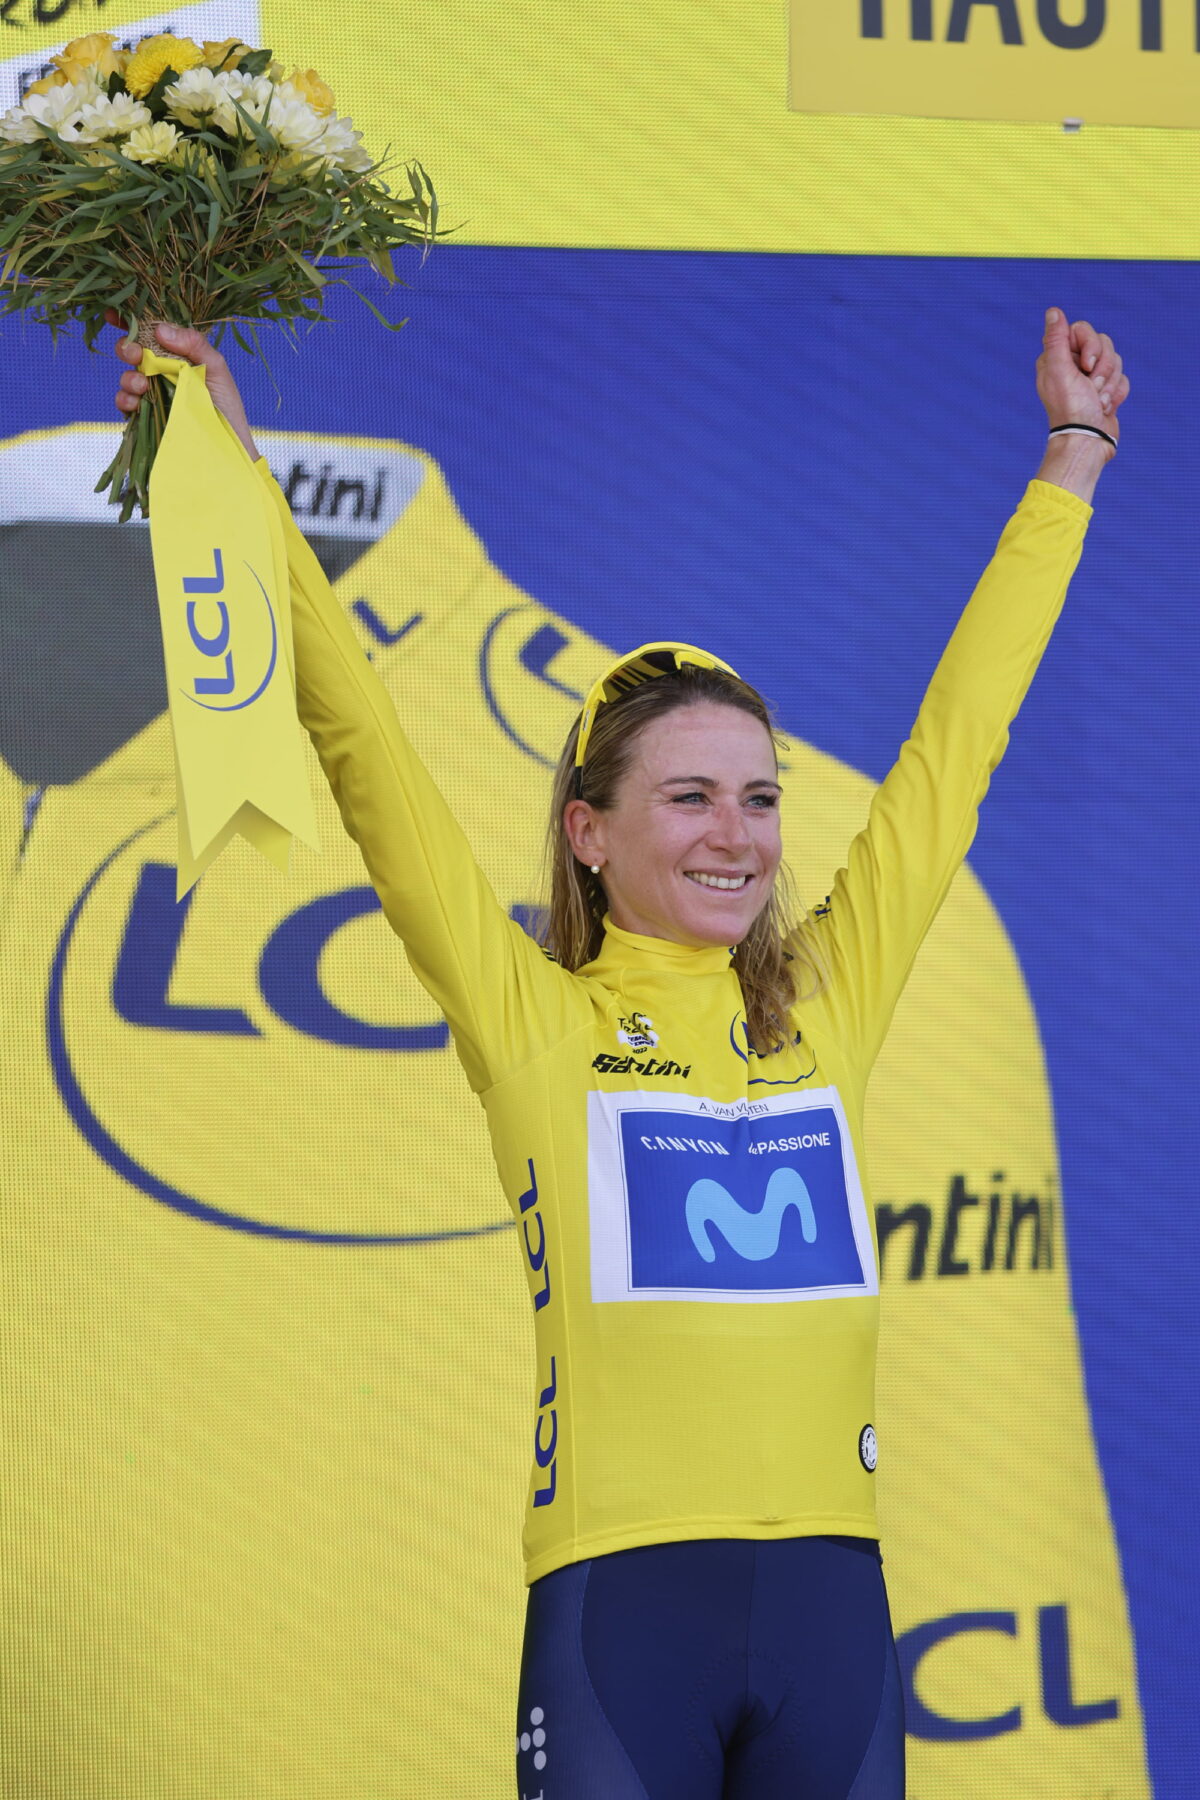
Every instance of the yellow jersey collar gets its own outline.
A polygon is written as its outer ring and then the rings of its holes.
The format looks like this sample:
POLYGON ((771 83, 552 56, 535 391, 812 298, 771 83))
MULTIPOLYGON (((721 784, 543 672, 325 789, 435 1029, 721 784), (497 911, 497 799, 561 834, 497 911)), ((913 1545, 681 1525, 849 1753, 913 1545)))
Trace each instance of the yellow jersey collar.
POLYGON ((622 930, 605 917, 603 944, 589 968, 597 972, 635 967, 689 975, 700 975, 724 972, 730 968, 733 950, 724 946, 694 948, 665 938, 643 936, 622 930))

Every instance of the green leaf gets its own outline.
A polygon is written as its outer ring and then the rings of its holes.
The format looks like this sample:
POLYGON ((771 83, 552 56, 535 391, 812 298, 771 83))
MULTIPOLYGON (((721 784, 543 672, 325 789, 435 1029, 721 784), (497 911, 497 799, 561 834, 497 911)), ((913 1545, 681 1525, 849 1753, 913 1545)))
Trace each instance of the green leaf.
POLYGON ((231 320, 228 323, 236 342, 247 354, 252 356, 254 353, 253 348, 242 335, 235 321, 231 320))
POLYGON ((179 79, 179 73, 168 66, 163 72, 144 98, 143 103, 154 113, 156 109, 160 107, 165 89, 179 79))
POLYGON ((40 197, 29 203, 15 218, 0 225, 0 247, 6 246, 12 240, 18 238, 24 227, 37 211, 41 203, 40 197))
POLYGON ((106 221, 102 219, 98 222, 89 217, 78 221, 66 237, 60 240, 56 247, 59 251, 84 243, 96 241, 103 241, 107 238, 109 229, 106 221))
POLYGON ((169 198, 159 195, 152 206, 147 209, 154 238, 161 244, 163 236, 163 227, 176 217, 181 210, 191 205, 191 196, 186 190, 182 193, 169 198))
POLYGON ((71 305, 84 294, 105 286, 109 282, 110 272, 106 267, 101 266, 93 269, 80 280, 64 298, 61 304, 64 308, 71 305))
POLYGON ((289 258, 301 268, 319 290, 326 285, 326 277, 301 255, 285 243, 280 246, 289 258))
POLYGON ((397 322, 388 321, 385 317, 367 296, 356 289, 351 282, 340 278, 333 281, 331 285, 345 286, 361 300, 388 331, 393 332, 400 330, 410 321, 406 318, 397 322))
POLYGON ((107 304, 116 310, 136 291, 136 279, 130 279, 119 289, 108 297, 107 304))
POLYGON ((35 255, 37 246, 31 243, 23 246, 18 244, 10 253, 5 267, 3 279, 16 281, 16 277, 22 270, 27 262, 35 255))
MULTIPOLYGON (((156 182, 146 183, 144 180, 139 184, 117 190, 111 194, 98 199, 94 204, 110 207, 115 212, 142 211, 148 202, 156 197, 161 190, 156 182)), ((120 161, 128 168, 141 170, 139 166, 122 157, 120 161)))
POLYGON ((208 207, 208 220, 206 238, 206 248, 211 249, 216 240, 222 221, 222 211, 219 203, 215 201, 208 207))
POLYGON ((266 155, 275 149, 275 142, 262 124, 251 116, 238 100, 233 99, 231 103, 251 134, 258 149, 266 155))

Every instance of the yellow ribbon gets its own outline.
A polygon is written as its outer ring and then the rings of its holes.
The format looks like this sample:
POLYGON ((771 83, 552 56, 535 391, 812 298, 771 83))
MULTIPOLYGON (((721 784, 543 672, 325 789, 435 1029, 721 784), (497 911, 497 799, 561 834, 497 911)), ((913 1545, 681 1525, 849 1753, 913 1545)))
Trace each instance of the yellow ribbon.
POLYGON ((150 477, 150 534, 163 637, 176 768, 179 828, 177 898, 181 898, 237 832, 286 872, 292 835, 318 848, 316 825, 296 707, 287 557, 281 521, 248 453, 208 395, 204 368, 145 350, 139 367, 145 375, 162 375, 176 386, 171 409, 150 477))

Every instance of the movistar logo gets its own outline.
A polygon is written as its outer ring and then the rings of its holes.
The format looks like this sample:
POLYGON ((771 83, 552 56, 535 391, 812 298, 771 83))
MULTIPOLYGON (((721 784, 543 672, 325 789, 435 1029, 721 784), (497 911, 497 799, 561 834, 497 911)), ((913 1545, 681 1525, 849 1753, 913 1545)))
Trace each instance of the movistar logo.
POLYGON ((783 1219, 791 1207, 797 1210, 805 1243, 813 1244, 817 1236, 817 1223, 809 1188, 797 1172, 788 1166, 772 1172, 761 1209, 757 1212, 746 1211, 722 1184, 710 1178, 700 1178, 690 1187, 686 1201, 686 1218, 692 1242, 705 1262, 714 1263, 717 1253, 708 1231, 710 1226, 716 1226, 734 1253, 745 1260, 764 1261, 775 1255, 779 1246, 783 1219))

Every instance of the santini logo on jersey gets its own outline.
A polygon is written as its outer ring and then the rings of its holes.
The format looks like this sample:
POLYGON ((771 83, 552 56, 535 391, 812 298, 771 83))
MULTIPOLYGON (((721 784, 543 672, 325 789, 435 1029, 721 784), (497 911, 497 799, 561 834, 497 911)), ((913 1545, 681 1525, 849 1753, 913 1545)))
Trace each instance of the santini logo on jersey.
POLYGON ((691 1074, 691 1064, 683 1066, 672 1060, 657 1060, 653 1058, 640 1062, 631 1056, 618 1056, 607 1053, 600 1053, 593 1059, 592 1068, 601 1074, 616 1075, 626 1075, 632 1073, 651 1078, 676 1078, 685 1079, 691 1074))
POLYGON ((879 1291, 870 1230, 846 1120, 836 1089, 827 1089, 766 1101, 745 1114, 679 1093, 593 1092, 589 1097, 589 1196, 593 1297, 594 1301, 697 1300, 756 1302, 860 1296, 879 1291))

